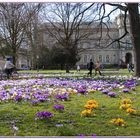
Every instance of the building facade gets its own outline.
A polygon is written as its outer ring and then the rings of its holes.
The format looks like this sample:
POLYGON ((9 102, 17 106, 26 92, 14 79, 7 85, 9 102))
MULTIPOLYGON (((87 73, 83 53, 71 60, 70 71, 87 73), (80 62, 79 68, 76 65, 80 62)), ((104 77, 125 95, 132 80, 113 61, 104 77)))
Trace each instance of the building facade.
MULTIPOLYGON (((87 35, 86 37, 81 39, 78 43, 78 48, 79 52, 78 52, 80 59, 76 64, 85 67, 90 60, 91 58, 94 62, 99 61, 104 65, 125 65, 128 63, 134 63, 134 57, 130 31, 129 21, 127 17, 126 23, 128 32, 130 32, 120 41, 122 42, 116 42, 112 43, 113 40, 117 39, 123 35, 124 33, 124 27, 123 20, 124 16, 119 14, 113 22, 106 23, 101 25, 101 24, 96 22, 87 27, 87 23, 83 23, 80 27, 80 33, 88 33, 88 37, 87 35)), ((50 48, 56 45, 57 41, 55 38, 54 38, 47 32, 46 27, 48 27, 54 30, 51 26, 51 25, 47 23, 47 24, 40 25, 40 29, 38 31, 39 36, 37 38, 40 46, 49 46, 50 48)), ((17 68, 22 69, 20 68, 27 67, 31 67, 31 57, 29 57, 30 53, 27 41, 25 42, 27 43, 23 43, 21 48, 18 53, 17 68)))
MULTIPOLYGON (((127 63, 133 63, 134 65, 134 57, 132 43, 131 41, 130 26, 128 18, 128 16, 126 20, 127 29, 129 33, 122 39, 121 38, 120 42, 115 42, 108 47, 105 47, 110 43, 113 41, 107 38, 108 34, 110 35, 113 40, 120 38, 124 33, 124 27, 123 20, 124 16, 122 15, 118 15, 120 16, 117 16, 114 22, 109 25, 109 29, 108 31, 106 27, 102 27, 102 39, 101 37, 102 44, 100 47, 96 47, 97 43, 95 40, 89 40, 87 39, 82 45, 81 43, 81 47, 87 48, 86 50, 80 53, 80 58, 81 58, 79 62, 76 63, 79 65, 86 65, 92 58, 93 62, 100 61, 100 63, 104 64, 105 65, 125 65, 125 67, 127 63)), ((98 34, 100 37, 100 33, 94 33, 91 38, 95 38, 95 35, 97 38, 98 34)))
MULTIPOLYGON (((131 41, 130 29, 128 17, 127 18, 126 23, 128 32, 130 32, 124 38, 119 41, 121 42, 116 42, 112 43, 112 41, 121 37, 124 33, 124 26, 123 21, 124 15, 120 15, 116 17, 116 19, 112 22, 106 23, 101 25, 101 24, 96 22, 91 24, 87 29, 86 23, 84 23, 81 25, 80 26, 80 31, 81 33, 85 32, 89 32, 89 35, 85 38, 81 39, 78 44, 80 60, 77 62, 77 66, 78 65, 85 67, 90 60, 91 58, 94 62, 99 61, 103 64, 106 65, 125 65, 128 63, 134 63, 134 56, 131 41)), ((51 36, 49 34, 45 29, 45 26, 47 27, 48 26, 47 24, 44 26, 42 26, 41 33, 42 31, 41 38, 42 42, 48 46, 51 47, 53 47, 57 41, 51 36)))

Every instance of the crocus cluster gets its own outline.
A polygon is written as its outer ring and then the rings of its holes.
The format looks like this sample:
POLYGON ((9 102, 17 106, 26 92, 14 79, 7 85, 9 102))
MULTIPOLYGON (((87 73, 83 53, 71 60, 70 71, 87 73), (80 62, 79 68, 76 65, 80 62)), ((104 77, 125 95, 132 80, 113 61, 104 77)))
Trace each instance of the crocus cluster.
POLYGON ((130 92, 128 88, 126 88, 122 90, 122 92, 127 93, 129 93, 130 92))
POLYGON ((115 92, 110 92, 109 91, 108 96, 112 97, 116 97, 117 95, 117 93, 115 92))
POLYGON ((36 104, 37 106, 40 101, 38 100, 31 100, 31 104, 35 106, 36 104))
MULTIPOLYGON (((105 94, 109 95, 110 97, 114 97, 116 94, 110 92, 119 88, 122 87, 125 89, 129 89, 130 90, 135 89, 136 85, 136 80, 132 79, 124 81, 115 80, 95 79, 87 79, 63 78, 43 78, 43 75, 38 74, 36 78, 32 78, 35 76, 30 74, 30 75, 28 79, 8 80, 1 80, 0 83, 0 102, 5 101, 12 100, 17 102, 22 101, 28 101, 32 103, 33 104, 38 104, 33 101, 35 100, 39 100, 36 102, 45 102, 50 101, 52 97, 54 97, 62 101, 64 101, 68 100, 71 95, 71 94, 75 94, 79 93, 81 94, 94 93, 96 91, 100 91, 105 94)), ((22 75, 23 77, 21 78, 24 78, 24 74, 22 75)))
POLYGON ((62 101, 65 101, 69 99, 69 94, 67 93, 63 93, 65 94, 59 94, 55 95, 55 99, 56 98, 62 101))
POLYGON ((85 94, 87 90, 83 88, 79 88, 81 89, 78 89, 78 93, 85 94))
POLYGON ((121 126, 125 126, 126 124, 126 122, 121 118, 117 118, 113 119, 109 122, 115 125, 121 126))
POLYGON ((85 110, 84 109, 81 113, 81 116, 87 117, 92 116, 92 110, 88 109, 85 110))
POLYGON ((120 109, 121 109, 125 110, 128 114, 136 114, 137 111, 132 107, 132 100, 127 98, 125 100, 124 98, 121 102, 120 109))
POLYGON ((57 105, 59 104, 53 106, 55 110, 59 111, 63 111, 64 109, 64 105, 57 105))
POLYGON ((18 95, 16 96, 15 97, 15 101, 19 102, 20 101, 22 100, 22 96, 18 95))
POLYGON ((107 89, 103 89, 101 92, 104 94, 108 94, 109 92, 109 90, 107 89))
POLYGON ((89 117, 90 116, 95 115, 95 112, 92 110, 95 109, 98 107, 98 102, 95 100, 90 100, 88 101, 87 102, 85 106, 84 105, 85 109, 85 110, 81 112, 81 116, 89 117))
POLYGON ((128 108, 126 111, 127 113, 132 114, 136 114, 137 113, 136 109, 132 108, 128 108))
POLYGON ((43 112, 39 112, 35 115, 40 119, 48 119, 53 117, 54 115, 54 114, 50 112, 42 111, 43 112))

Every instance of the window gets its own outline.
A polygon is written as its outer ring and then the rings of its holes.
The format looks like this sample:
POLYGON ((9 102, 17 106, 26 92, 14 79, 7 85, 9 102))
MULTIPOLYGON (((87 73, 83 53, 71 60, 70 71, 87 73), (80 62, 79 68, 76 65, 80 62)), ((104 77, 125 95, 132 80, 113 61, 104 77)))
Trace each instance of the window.
POLYGON ((99 55, 99 61, 102 62, 102 55, 99 55))
POLYGON ((84 63, 87 63, 87 55, 84 55, 84 63))
POLYGON ((110 62, 110 58, 109 55, 106 55, 106 62, 109 63, 110 62))
POLYGON ((94 56, 93 54, 91 58, 92 60, 94 63, 94 56))

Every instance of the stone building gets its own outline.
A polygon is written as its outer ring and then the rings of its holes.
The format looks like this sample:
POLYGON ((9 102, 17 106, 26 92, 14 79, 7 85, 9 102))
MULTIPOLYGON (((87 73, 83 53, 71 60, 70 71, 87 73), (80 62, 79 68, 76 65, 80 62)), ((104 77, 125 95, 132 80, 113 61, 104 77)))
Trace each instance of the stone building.
POLYGON ((98 47, 97 41, 93 40, 99 35, 100 37, 100 33, 96 33, 91 36, 92 39, 88 39, 80 45, 82 46, 80 47, 87 48, 86 50, 80 53, 81 58, 79 62, 76 64, 81 65, 86 65, 90 60, 91 58, 95 63, 98 59, 102 64, 107 65, 125 65, 128 63, 134 63, 134 58, 131 41, 130 30, 129 21, 127 17, 126 23, 128 32, 130 32, 120 41, 122 42, 115 42, 108 47, 106 47, 106 45, 113 41, 111 40, 106 36, 110 35, 112 39, 116 39, 120 37, 124 34, 124 27, 123 20, 124 16, 122 15, 118 15, 120 16, 117 16, 114 22, 109 24, 109 32, 106 27, 102 27, 102 34, 101 45, 98 47))
MULTIPOLYGON (((119 42, 115 42, 108 46, 112 41, 113 40, 117 39, 123 35, 124 31, 124 26, 123 21, 124 15, 120 14, 121 15, 117 16, 113 22, 106 23, 101 25, 98 23, 97 22, 93 23, 87 28, 86 23, 83 23, 80 27, 80 31, 83 32, 89 32, 89 36, 85 38, 82 39, 78 44, 80 60, 77 64, 82 66, 85 67, 91 58, 95 63, 98 59, 102 64, 107 65, 125 65, 128 63, 134 63, 134 57, 132 48, 131 39, 130 33, 119 42)), ((53 47, 54 44, 55 46, 56 40, 49 35, 45 29, 45 27, 50 26, 51 29, 51 26, 47 24, 44 24, 41 28, 40 32, 41 31, 42 32, 41 37, 43 43, 50 47, 53 47)), ((127 17, 127 23, 126 23, 128 31, 130 32, 130 30, 129 21, 127 17)))
MULTIPOLYGON (((113 22, 105 23, 107 24, 102 24, 102 28, 98 22, 93 23, 87 28, 86 23, 83 23, 80 27, 80 33, 85 32, 89 33, 89 37, 88 35, 87 37, 82 39, 78 44, 80 60, 76 64, 85 67, 91 58, 95 63, 98 59, 102 64, 107 65, 118 65, 130 63, 134 63, 134 56, 131 41, 131 37, 130 33, 127 36, 122 39, 120 43, 116 42, 112 43, 108 48, 107 46, 112 42, 112 38, 113 40, 118 38, 122 36, 124 32, 123 20, 124 16, 124 15, 121 14, 117 16, 113 22)), ((40 25, 40 29, 38 31, 39 35, 37 39, 41 43, 40 46, 47 45, 45 46, 53 47, 57 42, 57 40, 52 37, 46 30, 46 27, 52 28, 53 31, 53 29, 50 24, 46 24, 40 25)), ((31 65, 31 61, 29 56, 30 54, 27 41, 25 42, 27 43, 23 43, 21 48, 18 53, 17 67, 20 68, 26 67, 30 67, 31 65)), ((127 17, 127 30, 130 32, 130 30, 129 21, 127 17)))

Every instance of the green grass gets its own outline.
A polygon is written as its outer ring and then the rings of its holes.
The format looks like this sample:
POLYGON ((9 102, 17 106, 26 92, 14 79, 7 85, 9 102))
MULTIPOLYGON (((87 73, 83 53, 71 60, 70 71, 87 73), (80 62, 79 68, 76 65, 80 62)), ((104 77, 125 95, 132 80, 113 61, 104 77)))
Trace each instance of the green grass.
MULTIPOLYGON (((65 108, 64 112, 58 112, 53 109, 54 101, 40 103, 36 106, 31 105, 31 103, 23 101, 16 103, 12 101, 4 102, 0 102, 0 136, 15 136, 13 135, 20 136, 77 136, 80 134, 85 134, 86 136, 90 136, 95 133, 98 136, 140 136, 140 86, 138 86, 135 92, 137 94, 129 93, 123 93, 119 95, 119 96, 115 98, 111 98, 105 95, 98 91, 98 92, 93 93, 86 95, 82 95, 76 94, 70 96, 70 100, 62 102, 60 100, 58 104, 64 104, 65 108), (95 109, 96 116, 88 117, 81 117, 80 113, 84 110, 84 106, 88 100, 92 99, 97 100, 99 104, 99 108, 95 109), (129 115, 124 111, 119 109, 120 102, 122 98, 126 98, 127 97, 133 99, 133 105, 138 111, 137 115, 129 115), (35 120, 35 114, 39 111, 49 111, 55 114, 53 118, 49 121, 43 120, 35 120), (121 126, 116 126, 110 123, 110 120, 117 117, 120 117, 124 119, 127 125, 123 127, 121 126), (19 129, 17 132, 14 132, 12 128, 12 124, 13 120, 19 129), (63 126, 56 127, 56 124, 60 124, 63 126)), ((40 69, 39 73, 49 73, 51 78, 51 74, 56 73, 61 73, 59 72, 65 73, 65 71, 55 70, 49 70, 41 71, 40 69)), ((133 75, 128 73, 127 69, 120 70, 120 75, 133 75)), ((37 71, 19 71, 22 72, 28 72, 37 73, 37 71)), ((83 69, 80 73, 82 74, 88 71, 83 69)), ((105 75, 110 75, 110 73, 105 73, 105 75)), ((77 72, 73 70, 72 72, 77 72)))
MULTIPOLYGON (((40 71, 34 70, 22 70, 17 72, 22 73, 26 73, 41 74, 48 74, 47 78, 48 77, 53 77, 51 76, 60 77, 56 74, 60 74, 62 78, 63 77, 68 77, 68 75, 66 75, 66 71, 64 70, 38 70, 40 71)), ((133 72, 129 73, 127 69, 118 69, 120 70, 112 69, 104 69, 100 71, 102 72, 101 73, 105 76, 116 75, 122 75, 133 76, 134 73, 133 72)), ((88 70, 82 70, 79 72, 78 72, 75 70, 70 70, 70 74, 72 74, 71 77, 75 77, 75 75, 76 73, 76 77, 83 77, 87 76, 88 70)), ((93 73, 92 77, 95 77, 95 73, 93 68, 93 73)), ((98 73, 97 76, 99 75, 98 73)))
MULTIPOLYGON (((18 72, 25 73, 29 73, 27 72, 31 73, 29 72, 34 73, 51 73, 49 74, 54 73, 66 73, 66 70, 38 70, 40 71, 34 70, 21 70, 18 72)), ((128 73, 128 70, 126 69, 119 69, 119 72, 122 73, 128 73)), ((101 71, 117 71, 117 69, 104 69, 102 70, 101 68, 101 71)), ((88 72, 88 70, 84 69, 83 69, 79 71, 81 72, 79 73, 88 72)), ((76 70, 70 70, 70 73, 74 73, 78 71, 76 70)), ((94 74, 94 70, 93 68, 93 72, 94 74)))
POLYGON ((58 112, 53 109, 54 102, 43 102, 36 106, 32 106, 29 102, 20 102, 16 103, 12 101, 0 104, 0 136, 12 136, 15 134, 11 128, 11 122, 14 121, 16 122, 16 125, 19 129, 16 134, 16 136, 76 136, 79 134, 84 134, 87 136, 91 136, 91 134, 95 134, 98 136, 140 136, 140 107, 140 88, 138 88, 136 92, 138 94, 126 93, 121 94, 116 98, 111 98, 99 92, 92 93, 87 95, 71 95, 70 100, 68 101, 60 101, 59 103, 65 106, 65 112, 58 112), (81 111, 84 110, 84 106, 88 100, 93 99, 98 100, 99 108, 95 110, 97 116, 87 117, 81 117, 80 114, 81 111), (138 111, 137 115, 129 115, 124 111, 119 109, 119 105, 121 98, 128 97, 133 100, 133 105, 138 111), (55 114, 55 115, 52 119, 48 121, 44 120, 35 120, 35 114, 39 111, 49 111, 55 114), (115 126, 109 122, 110 120, 117 117, 120 117, 124 119, 127 124, 125 127, 119 126, 115 126), (63 126, 58 127, 54 126, 57 124, 63 124, 63 126))

